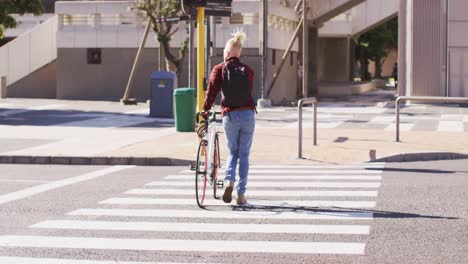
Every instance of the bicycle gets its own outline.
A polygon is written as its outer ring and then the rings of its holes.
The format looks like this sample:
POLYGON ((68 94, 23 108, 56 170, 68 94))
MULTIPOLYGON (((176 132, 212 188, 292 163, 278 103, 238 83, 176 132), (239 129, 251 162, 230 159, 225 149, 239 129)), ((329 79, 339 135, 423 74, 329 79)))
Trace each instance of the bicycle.
POLYGON ((219 199, 222 197, 218 195, 218 188, 223 189, 224 181, 218 179, 218 170, 221 166, 220 165, 219 138, 216 123, 216 115, 222 114, 219 112, 209 112, 205 118, 202 113, 197 113, 196 117, 197 127, 197 133, 200 139, 200 142, 198 148, 196 164, 194 168, 195 172, 195 192, 197 204, 200 208, 204 208, 203 204, 205 200, 207 184, 208 182, 213 188, 213 195, 215 199, 219 199))

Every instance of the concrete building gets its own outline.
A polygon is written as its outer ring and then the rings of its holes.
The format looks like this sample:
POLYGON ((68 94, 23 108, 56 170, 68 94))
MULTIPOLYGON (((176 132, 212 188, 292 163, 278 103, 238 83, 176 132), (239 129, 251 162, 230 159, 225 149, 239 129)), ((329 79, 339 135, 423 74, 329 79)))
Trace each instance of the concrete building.
POLYGON ((468 36, 467 32, 468 22, 468 2, 464 0, 400 0, 400 14, 399 21, 400 25, 399 62, 399 72, 402 73, 400 79, 401 84, 399 93, 403 95, 456 96, 468 96, 468 49, 468 36))
MULTIPOLYGON (((467 2, 462 0, 450 0, 448 16, 446 10, 447 0, 315 0, 310 2, 309 13, 309 79, 313 96, 338 96, 362 91, 373 87, 365 84, 350 85, 354 71, 354 39, 368 30, 400 14, 400 40, 399 51, 400 94, 411 95, 467 96, 468 92, 468 38, 463 29, 468 23, 467 2), (445 40, 447 19, 449 32, 448 50, 445 40)), ((0 48, 0 75, 7 77, 8 96, 19 97, 44 97, 66 99, 117 100, 122 97, 136 52, 143 33, 145 19, 130 9, 135 1, 57 1, 54 14, 48 17, 41 23, 22 33, 14 40, 0 48), (88 59, 90 53, 99 54, 100 61, 90 63, 88 59)), ((259 98, 261 93, 260 70, 260 0, 233 0, 233 16, 215 19, 211 65, 221 61, 222 48, 234 28, 242 27, 249 37, 245 45, 243 60, 255 69, 255 99, 259 98)), ((269 0, 268 22, 267 83, 269 83, 294 32, 300 18, 296 6, 300 6, 296 0, 269 0)), ((286 104, 302 95, 300 73, 300 45, 296 42, 269 98, 276 104, 286 104)), ((156 69, 158 58, 158 45, 152 32, 146 45, 131 96, 144 101, 150 97, 150 72, 156 69)), ((179 31, 174 35, 171 45, 176 49, 187 36, 186 22, 181 22, 179 31)), ((184 87, 188 84, 187 68, 182 73, 179 86, 184 87)))

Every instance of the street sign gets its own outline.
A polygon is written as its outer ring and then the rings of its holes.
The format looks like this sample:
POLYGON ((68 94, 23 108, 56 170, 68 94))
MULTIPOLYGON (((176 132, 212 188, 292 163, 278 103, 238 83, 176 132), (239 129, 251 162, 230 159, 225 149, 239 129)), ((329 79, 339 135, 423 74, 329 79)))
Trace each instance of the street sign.
POLYGON ((208 16, 226 16, 230 17, 232 12, 232 0, 209 0, 206 2, 205 9, 205 15, 208 16))

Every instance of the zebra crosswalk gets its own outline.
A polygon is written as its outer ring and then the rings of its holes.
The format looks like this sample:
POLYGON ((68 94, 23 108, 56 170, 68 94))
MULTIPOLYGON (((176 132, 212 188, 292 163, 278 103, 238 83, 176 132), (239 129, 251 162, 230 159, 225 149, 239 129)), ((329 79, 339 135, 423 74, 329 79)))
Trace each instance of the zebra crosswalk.
POLYGON ((124 263, 128 264, 167 263, 154 259, 137 262, 119 262, 115 259, 78 259, 66 258, 68 250, 100 252, 104 251, 147 252, 162 253, 184 263, 194 260, 188 256, 195 254, 200 257, 197 262, 211 259, 207 257, 215 255, 221 260, 228 254, 251 254, 267 258, 283 254, 295 254, 312 257, 324 254, 341 255, 363 255, 366 251, 366 238, 372 231, 373 215, 372 210, 376 204, 385 163, 333 166, 297 166, 263 165, 253 166, 249 176, 248 191, 249 204, 245 206, 224 203, 212 198, 206 200, 207 210, 198 209, 195 200, 192 172, 184 170, 147 183, 137 188, 132 188, 114 197, 109 197, 88 208, 77 208, 56 219, 44 219, 30 226, 26 232, 0 236, 0 248, 37 250, 53 248, 60 258, 45 258, 31 254, 14 256, 10 255, 0 256, 0 264, 56 264, 103 264, 124 263), (228 233, 237 235, 223 240, 228 233))

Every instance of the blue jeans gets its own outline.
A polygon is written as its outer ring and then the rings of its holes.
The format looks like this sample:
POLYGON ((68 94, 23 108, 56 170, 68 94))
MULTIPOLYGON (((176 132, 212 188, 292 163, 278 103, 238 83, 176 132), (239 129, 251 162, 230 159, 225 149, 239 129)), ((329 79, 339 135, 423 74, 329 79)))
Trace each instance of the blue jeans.
POLYGON ((241 111, 233 111, 226 114, 223 118, 223 124, 228 150, 228 155, 226 167, 226 175, 225 180, 235 182, 236 178, 236 174, 237 160, 239 160, 239 182, 237 186, 237 191, 238 195, 245 194, 249 168, 249 159, 250 151, 253 139, 253 135, 255 127, 255 118, 253 110, 243 110, 241 111))

